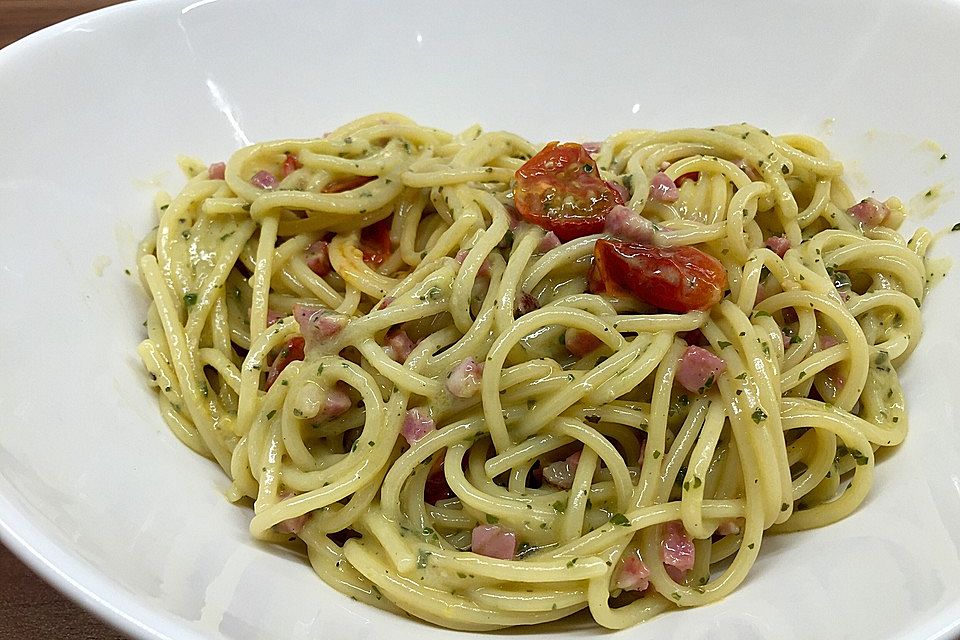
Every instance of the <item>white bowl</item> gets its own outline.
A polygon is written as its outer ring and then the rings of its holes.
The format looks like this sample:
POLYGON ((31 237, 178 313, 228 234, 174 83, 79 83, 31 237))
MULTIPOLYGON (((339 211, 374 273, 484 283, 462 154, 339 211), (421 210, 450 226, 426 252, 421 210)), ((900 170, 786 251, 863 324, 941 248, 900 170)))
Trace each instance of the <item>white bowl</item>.
MULTIPOLYGON (((466 637, 354 603, 321 583, 303 559, 254 542, 247 534, 249 512, 224 500, 227 481, 217 468, 180 445, 163 424, 135 353, 147 300, 133 276, 135 243, 152 224, 149 204, 157 188, 178 189, 175 155, 182 152, 216 162, 251 140, 314 136, 365 113, 389 109, 453 131, 474 123, 512 130, 534 140, 599 138, 617 130, 750 121, 775 132, 799 131, 821 136, 847 165, 857 194, 901 195, 907 201, 937 184, 952 195, 960 165, 960 48, 960 6, 957 2, 803 3, 604 4, 570 3, 415 3, 148 1, 102 10, 43 31, 0 51, 0 353, 4 368, 0 395, 0 531, 3 541, 56 586, 129 634, 142 638, 271 638, 466 637)), ((768 539, 750 577, 733 595, 713 606, 670 613, 620 635, 632 638, 947 638, 960 628, 960 436, 956 404, 960 353, 953 314, 960 299, 960 279, 951 273, 924 305, 926 335, 903 373, 912 429, 904 445, 880 462, 871 496, 853 516, 829 528, 768 539)), ((943 195, 938 209, 907 221, 942 230, 960 220, 957 201, 943 195)), ((582 620, 550 628, 568 635, 595 636, 602 632, 582 620)), ((959 235, 946 233, 934 253, 955 254, 959 235)))

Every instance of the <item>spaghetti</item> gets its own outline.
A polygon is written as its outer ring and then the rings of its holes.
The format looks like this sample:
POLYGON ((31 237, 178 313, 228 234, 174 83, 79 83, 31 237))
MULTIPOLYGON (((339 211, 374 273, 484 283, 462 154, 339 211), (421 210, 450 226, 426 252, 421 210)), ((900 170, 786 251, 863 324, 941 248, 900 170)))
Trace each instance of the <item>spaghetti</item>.
POLYGON ((182 161, 190 179, 178 196, 157 198, 159 224, 140 245, 139 272, 152 300, 139 353, 158 393, 161 413, 175 435, 193 450, 216 461, 232 477, 231 500, 253 502, 252 533, 258 540, 305 546, 311 563, 324 582, 360 600, 451 628, 481 630, 556 620, 585 608, 604 627, 625 628, 669 609, 712 603, 739 586, 759 554, 764 535, 826 525, 854 511, 870 488, 877 449, 902 442, 908 423, 896 371, 920 338, 929 233, 922 230, 907 242, 896 231, 904 215, 897 200, 855 202, 823 143, 801 135, 775 137, 747 124, 663 132, 625 130, 600 144, 535 146, 514 134, 469 129, 455 136, 390 113, 355 120, 320 139, 268 142, 239 150, 224 166, 182 161))

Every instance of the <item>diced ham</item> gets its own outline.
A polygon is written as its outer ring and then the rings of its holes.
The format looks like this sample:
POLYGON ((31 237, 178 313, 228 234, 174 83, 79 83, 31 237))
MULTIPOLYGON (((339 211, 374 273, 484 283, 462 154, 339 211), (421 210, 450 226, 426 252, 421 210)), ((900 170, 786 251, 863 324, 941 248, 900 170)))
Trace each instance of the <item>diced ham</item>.
POLYGON ((681 357, 676 375, 677 381, 687 390, 693 392, 700 392, 711 383, 716 380, 716 376, 726 370, 726 364, 722 359, 706 349, 696 346, 688 346, 681 357))
POLYGON ((791 247, 790 241, 784 236, 771 236, 765 240, 765 246, 782 258, 791 247))
POLYGON ((682 580, 685 573, 694 567, 695 560, 695 547, 680 521, 671 521, 663 525, 660 555, 667 571, 676 582, 682 580))
POLYGON ((209 165, 208 170, 208 178, 212 180, 223 180, 225 176, 225 163, 221 162, 217 162, 209 165))
POLYGON ((552 230, 551 232, 546 233, 538 245, 537 250, 538 253, 545 253, 561 245, 562 243, 556 234, 552 230))
POLYGON ((430 416, 428 411, 421 407, 415 407, 407 410, 402 427, 401 432, 406 441, 411 444, 419 440, 430 432, 435 430, 435 422, 430 416))
POLYGON ((521 292, 516 301, 516 306, 514 316, 519 317, 531 312, 540 308, 540 305, 538 299, 532 295, 526 292, 521 292))
MULTIPOLYGON (((281 521, 275 525, 275 529, 279 532, 285 534, 299 535, 311 515, 308 513, 299 516, 281 521)), ((280 493, 280 499, 283 500, 295 496, 295 493, 285 491, 280 493)))
POLYGON ((385 340, 386 342, 385 351, 390 358, 399 363, 403 364, 406 360, 416 345, 403 329, 388 331, 385 340))
POLYGON ((839 340, 835 336, 828 334, 820 334, 818 337, 818 346, 821 351, 828 349, 839 344, 839 340))
POLYGON ((396 299, 395 297, 391 296, 385 296, 380 302, 377 307, 379 309, 385 309, 391 305, 396 299))
POLYGON ((634 550, 633 552, 629 552, 622 557, 616 580, 614 586, 625 591, 644 591, 649 585, 649 570, 640 557, 638 552, 634 550))
POLYGON ((644 244, 653 244, 656 228, 652 222, 628 207, 623 205, 614 205, 606 215, 604 231, 609 234, 619 239, 631 242, 638 242, 644 244))
MULTIPOLYGON (((477 273, 478 277, 489 278, 490 276, 490 268, 488 259, 484 259, 477 273)), ((462 265, 470 251, 465 249, 458 252, 455 258, 462 265)))
POLYGON ((339 333, 346 324, 347 318, 328 309, 298 304, 293 304, 293 315, 300 326, 301 332, 306 342, 306 349, 309 350, 319 343, 339 333))
POLYGON ((508 226, 511 231, 515 231, 523 221, 523 219, 519 212, 515 207, 509 205, 505 207, 508 215, 508 226))
POLYGON ((602 143, 597 141, 591 141, 587 142, 583 142, 581 145, 585 151, 590 154, 595 154, 599 152, 601 147, 602 143))
POLYGON ((790 335, 785 331, 781 331, 782 343, 785 351, 792 343, 792 335, 790 335))
POLYGON ((489 557, 501 559, 514 559, 517 545, 516 534, 497 525, 479 525, 472 530, 471 543, 471 550, 475 553, 489 557))
POLYGON ((281 169, 282 176, 285 178, 287 177, 302 166, 299 161, 296 155, 287 153, 281 169))
POLYGON ((346 383, 339 382, 331 389, 327 393, 320 411, 320 416, 325 419, 337 417, 349 410, 353 405, 352 400, 348 393, 346 383))
POLYGON ((627 203, 630 199, 630 195, 626 188, 617 182, 611 181, 605 181, 606 185, 612 189, 616 193, 619 198, 620 203, 627 203))
POLYGON ((735 535, 740 534, 741 528, 737 520, 726 520, 720 523, 715 532, 720 535, 735 535))
POLYGON ((285 316, 285 315, 272 309, 268 309, 267 320, 267 324, 268 326, 272 325, 285 316))
POLYGON ((699 180, 700 176, 700 172, 689 172, 680 175, 675 179, 675 183, 678 188, 688 181, 695 182, 699 180))
POLYGON ((563 460, 552 463, 542 469, 542 478, 552 485, 564 489, 570 489, 573 483, 574 476, 581 456, 582 450, 578 450, 563 460))
POLYGON ((590 332, 574 328, 568 328, 564 335, 564 343, 568 351, 573 355, 580 358, 590 353, 602 344, 602 341, 590 332))
POLYGON ((276 188, 279 183, 274 175, 265 170, 259 171, 251 177, 250 182, 254 185, 263 189, 270 190, 276 188))
POLYGON ((479 363, 472 357, 468 357, 454 367, 448 376, 446 383, 446 387, 453 396, 460 398, 469 398, 476 394, 479 390, 481 385, 483 368, 483 363, 479 363))
POLYGON ((281 349, 273 361, 267 373, 265 384, 265 389, 268 391, 273 384, 285 368, 292 362, 304 359, 304 348, 305 342, 303 337, 297 336, 288 341, 281 349))
POLYGON ((754 167, 747 163, 746 159, 740 159, 736 164, 747 176, 751 181, 761 181, 762 179, 760 175, 754 167))
POLYGON ((886 204, 872 197, 869 197, 850 207, 846 212, 867 227, 873 227, 882 224, 890 213, 890 210, 886 204))
POLYGON ((679 197, 679 189, 672 179, 662 171, 656 174, 651 178, 650 185, 650 199, 657 202, 666 203, 671 203, 676 201, 679 197))
POLYGON ((310 245, 306 250, 306 264, 314 273, 321 277, 328 275, 333 268, 329 259, 329 242, 325 240, 318 240, 310 245))

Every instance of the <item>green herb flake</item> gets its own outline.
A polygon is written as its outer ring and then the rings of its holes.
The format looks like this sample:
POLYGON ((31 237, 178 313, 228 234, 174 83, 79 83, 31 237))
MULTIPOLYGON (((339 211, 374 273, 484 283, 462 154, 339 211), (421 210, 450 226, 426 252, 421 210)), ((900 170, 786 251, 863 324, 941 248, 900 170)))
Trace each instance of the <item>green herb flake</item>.
POLYGON ((268 420, 273 418, 277 412, 277 410, 272 410, 266 414, 266 417, 268 420))
POLYGON ((499 518, 491 514, 486 514, 486 522, 491 525, 496 524, 499 522, 499 518))
POLYGON ((617 526, 623 526, 625 527, 630 526, 630 519, 621 513, 616 513, 610 518, 609 522, 617 526))
POLYGON ((763 421, 768 417, 766 413, 761 409, 763 408, 757 407, 751 415, 753 421, 757 424, 763 421))
POLYGON ((652 455, 653 459, 657 459, 661 456, 661 452, 659 450, 655 450, 652 455))
POLYGON ((572 568, 575 564, 577 562, 578 558, 573 558, 567 562, 566 565, 567 568, 572 568))
POLYGON ((184 294, 183 299, 186 306, 190 307, 197 303, 198 296, 196 293, 191 292, 184 294))
POLYGON ((552 506, 556 513, 560 514, 564 513, 566 504, 560 500, 556 500, 552 505, 552 506))
POLYGON ((432 554, 431 552, 423 549, 418 550, 417 567, 423 569, 427 567, 429 558, 432 554))
POLYGON ((737 376, 736 377, 737 380, 741 380, 742 381, 747 379, 747 375, 745 371, 737 376))
POLYGON ((718 341, 717 345, 720 350, 726 349, 726 348, 730 347, 732 343, 724 341, 718 341))
POLYGON ((781 512, 784 512, 788 510, 789 508, 789 504, 787 503, 782 503, 781 508, 781 512))
POLYGON ((755 548, 755 543, 750 543, 747 545, 749 550, 750 548, 751 550, 755 548))

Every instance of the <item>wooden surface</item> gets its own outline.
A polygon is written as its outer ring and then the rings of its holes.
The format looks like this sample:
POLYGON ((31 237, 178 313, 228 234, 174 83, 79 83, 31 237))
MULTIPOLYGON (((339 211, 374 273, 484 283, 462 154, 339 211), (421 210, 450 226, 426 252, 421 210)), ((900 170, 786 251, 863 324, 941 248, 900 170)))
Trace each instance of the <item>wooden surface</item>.
MULTIPOLYGON (((0 546, 0 639, 45 640, 123 640, 123 636, 68 600, 46 584, 6 549, 0 546)), ((74 16, 117 3, 120 0, 0 0, 0 48, 42 28, 74 16)))

